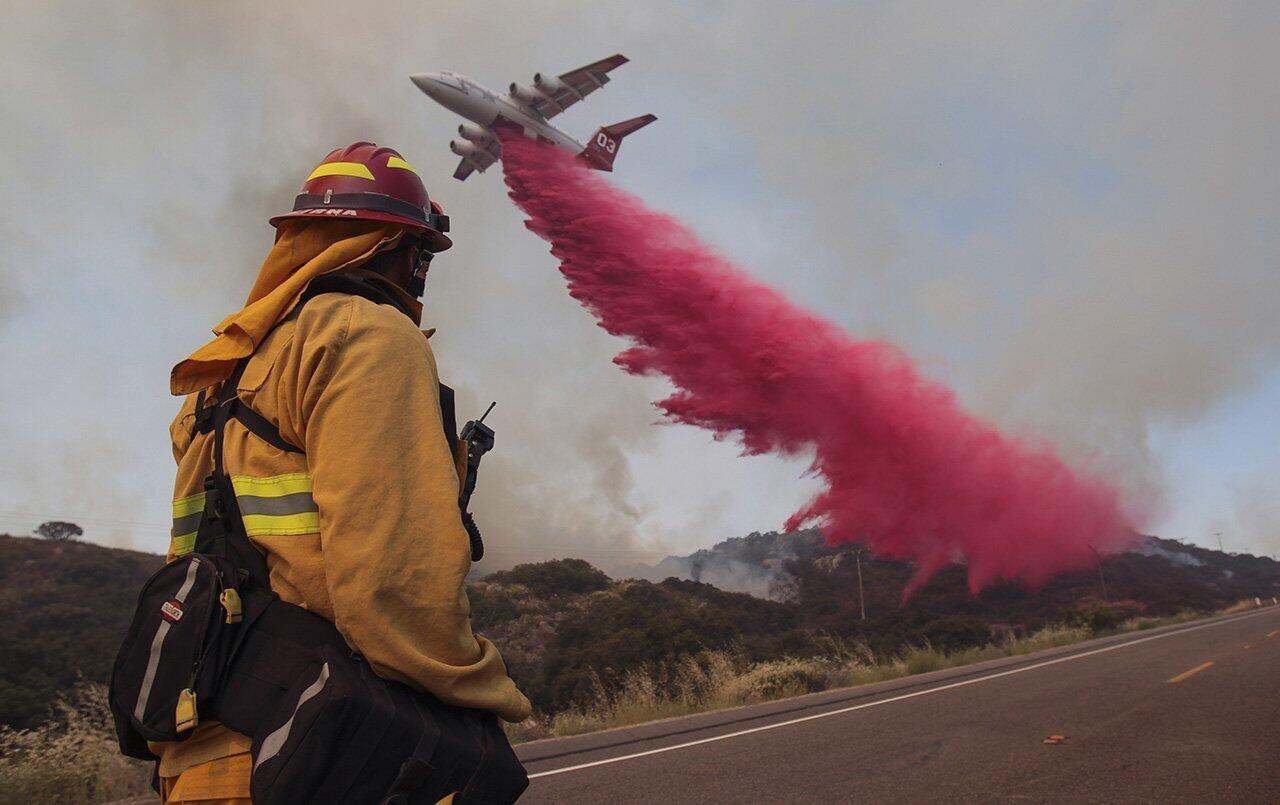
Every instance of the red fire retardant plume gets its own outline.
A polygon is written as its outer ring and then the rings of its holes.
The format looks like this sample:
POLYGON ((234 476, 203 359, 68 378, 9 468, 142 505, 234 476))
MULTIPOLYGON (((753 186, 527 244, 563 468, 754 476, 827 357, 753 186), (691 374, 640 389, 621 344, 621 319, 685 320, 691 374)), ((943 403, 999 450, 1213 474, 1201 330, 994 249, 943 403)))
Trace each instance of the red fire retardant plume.
POLYGON ((921 376, 904 352, 884 341, 860 341, 748 276, 670 216, 652 210, 562 152, 518 136, 504 142, 503 163, 511 198, 528 216, 527 227, 550 243, 572 295, 610 332, 635 344, 614 359, 627 373, 664 375, 678 390, 657 404, 670 420, 709 428, 718 438, 737 437, 748 454, 773 453, 789 457, 813 450, 813 468, 826 487, 786 523, 787 530, 816 523, 830 544, 863 543, 880 556, 917 562, 908 595, 947 562, 966 561, 972 592, 1004 579, 1036 586, 1058 572, 1087 567, 1097 561, 1095 552, 1115 551, 1135 539, 1114 488, 1098 479, 1072 470, 1047 446, 1014 439, 962 409, 951 390, 921 376))

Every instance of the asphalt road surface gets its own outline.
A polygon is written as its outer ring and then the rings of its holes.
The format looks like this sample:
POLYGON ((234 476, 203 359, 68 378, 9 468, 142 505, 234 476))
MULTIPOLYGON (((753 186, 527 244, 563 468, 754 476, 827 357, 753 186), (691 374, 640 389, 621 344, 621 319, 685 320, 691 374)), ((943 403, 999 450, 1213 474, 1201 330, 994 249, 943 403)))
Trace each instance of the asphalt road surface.
POLYGON ((1280 606, 1098 640, 1069 647, 872 685, 564 739, 532 742, 517 748, 533 779, 522 803, 754 802, 1201 802, 1280 803, 1280 606))

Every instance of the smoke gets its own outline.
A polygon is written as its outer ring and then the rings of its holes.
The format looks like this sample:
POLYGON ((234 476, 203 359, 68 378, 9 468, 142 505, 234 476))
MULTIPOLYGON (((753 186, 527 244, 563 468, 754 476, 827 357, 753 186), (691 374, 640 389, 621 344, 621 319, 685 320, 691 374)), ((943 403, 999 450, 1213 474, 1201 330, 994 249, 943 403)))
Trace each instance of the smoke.
POLYGON ((671 421, 705 427, 721 438, 737 438, 746 454, 816 452, 812 468, 826 483, 818 495, 787 522, 788 531, 817 522, 831 544, 863 542, 884 557, 915 559, 918 566, 908 594, 949 561, 966 561, 972 591, 1006 579, 1038 584, 1058 572, 1091 564, 1095 551, 1121 549, 1136 538, 1111 487, 1089 474, 1071 471, 1047 445, 1009 438, 961 409, 950 391, 922 377, 903 353, 884 341, 854 341, 830 323, 799 308, 774 291, 754 281, 670 217, 655 212, 595 176, 571 156, 516 136, 504 138, 504 169, 513 200, 529 215, 528 228, 550 242, 573 297, 597 317, 602 328, 635 344, 614 359, 627 373, 666 376, 677 390, 657 405, 671 421))
POLYGON ((1148 7, 1066 3, 1035 9, 1011 3, 943 7, 915 2, 879 6, 789 7, 785 26, 790 63, 751 82, 732 115, 750 123, 765 176, 778 193, 803 202, 818 222, 815 242, 861 270, 832 274, 809 298, 843 322, 887 333, 913 353, 939 357, 974 409, 1007 427, 1042 432, 1070 456, 1094 459, 1138 494, 1161 485, 1161 457, 1149 438, 1153 429, 1193 424, 1280 366, 1280 285, 1274 222, 1280 219, 1275 143, 1280 140, 1280 58, 1274 44, 1280 9, 1270 4, 1148 7))
POLYGON ((15 262, 11 256, 14 251, 12 244, 17 236, 12 227, 0 221, 0 327, 4 326, 7 320, 20 309, 22 302, 22 297, 17 279, 11 268, 15 262))
POLYGON ((1280 492, 1277 488, 1272 474, 1270 478, 1257 480, 1244 486, 1237 493, 1232 510, 1232 522, 1228 531, 1229 537, 1234 544, 1226 547, 1230 550, 1242 553, 1241 546, 1248 546, 1252 551, 1280 559, 1280 492))
POLYGON ((1147 556, 1159 556, 1176 565, 1193 566, 1202 566, 1204 563, 1192 554, 1178 550, 1168 550, 1153 540, 1144 539, 1131 549, 1134 553, 1147 556))
POLYGON ((821 536, 816 532, 801 532, 793 534, 780 534, 772 532, 766 534, 754 533, 746 537, 729 538, 710 549, 702 549, 686 556, 668 556, 656 565, 632 568, 635 577, 657 582, 673 577, 706 583, 727 591, 739 592, 780 601, 794 600, 798 592, 796 579, 787 571, 786 563, 798 556, 797 547, 820 544, 821 536))
MULTIPOLYGON (((542 391, 549 399, 538 399, 538 393, 503 397, 487 421, 497 432, 497 448, 485 460, 473 509, 486 540, 485 568, 495 568, 553 557, 583 557, 610 573, 669 548, 659 535, 646 536, 645 516, 649 509, 637 492, 627 456, 630 450, 642 449, 649 416, 647 402, 632 389, 617 394, 617 389, 599 381, 608 355, 600 355, 597 368, 583 367, 570 381, 542 391), (580 404, 557 403, 560 397, 580 404)), ((459 423, 476 416, 489 402, 470 390, 459 395, 459 423)), ((509 371, 522 374, 536 385, 528 367, 510 366, 509 371)), ((483 391, 495 388, 494 382, 478 379, 475 386, 483 391)))
MULTIPOLYGON (((289 206, 306 173, 329 149, 366 138, 401 149, 454 218, 455 248, 435 261, 425 302, 443 381, 459 389, 459 418, 475 417, 492 398, 499 448, 487 459, 474 505, 490 549, 483 569, 556 556, 583 556, 606 568, 656 558, 669 549, 664 531, 642 521, 652 507, 636 489, 628 456, 648 449, 650 414, 643 389, 600 382, 608 348, 590 340, 591 324, 575 322, 549 260, 534 261, 493 235, 512 221, 499 184, 477 177, 464 186, 447 179, 456 161, 445 146, 456 119, 432 106, 406 79, 413 72, 451 66, 497 81, 526 78, 544 65, 531 43, 511 38, 492 53, 477 54, 474 45, 493 36, 493 16, 465 8, 386 2, 352 20, 349 7, 336 2, 270 6, 251 3, 121 9, 52 2, 13 9, 1 35, 6 68, 0 76, 0 136, 14 158, 0 179, 0 324, 24 335, 0 354, 0 368, 11 381, 0 394, 0 433, 9 460, 0 468, 0 515, 19 533, 48 518, 77 519, 93 539, 119 541, 132 530, 141 549, 164 550, 172 465, 165 427, 178 404, 166 391, 169 367, 208 337, 209 328, 241 303, 273 238, 265 219, 289 206)), ((555 57, 567 69, 602 55, 585 44, 555 57)), ((492 13, 515 14, 524 7, 513 3, 492 13)))
POLYGON ((759 566, 703 550, 689 556, 671 556, 635 575, 640 578, 656 581, 661 581, 671 577, 702 582, 727 591, 744 593, 758 597, 776 600, 786 600, 783 582, 789 577, 779 565, 759 566))
POLYGON ((766 279, 852 332, 881 334, 918 356, 973 409, 1009 430, 1037 432, 1137 491, 1158 485, 1163 459, 1148 434, 1194 423, 1280 365, 1280 272, 1275 272, 1280 88, 1274 36, 1280 9, 1268 4, 1134 6, 904 3, 799 5, 647 3, 616 10, 579 2, 459 4, 384 2, 359 9, 335 1, 105 4, 21 0, 8 4, 0 39, 0 143, 11 157, 0 176, 0 374, 12 379, 0 389, 0 510, 69 518, 89 498, 99 516, 138 525, 143 549, 162 550, 172 469, 164 426, 176 406, 165 388, 170 365, 208 337, 207 328, 240 303, 273 235, 264 218, 288 205, 310 166, 333 147, 364 138, 401 148, 453 216, 457 246, 434 263, 426 307, 443 375, 477 411, 496 397, 499 450, 487 459, 476 508, 494 557, 481 567, 567 554, 623 563, 703 545, 707 535, 750 531, 795 506, 794 466, 766 458, 741 463, 688 428, 651 429, 648 403, 664 386, 608 375, 611 346, 566 299, 550 258, 531 257, 492 173, 458 184, 447 178, 457 161, 445 147, 457 119, 423 99, 404 77, 426 69, 458 69, 496 88, 621 51, 633 59, 607 88, 555 121, 574 135, 647 110, 662 118, 619 159, 619 179, 679 212, 766 279), (43 475, 78 462, 98 466, 109 487, 87 491, 43 475), (116 448, 101 452, 85 433, 100 434, 116 448))

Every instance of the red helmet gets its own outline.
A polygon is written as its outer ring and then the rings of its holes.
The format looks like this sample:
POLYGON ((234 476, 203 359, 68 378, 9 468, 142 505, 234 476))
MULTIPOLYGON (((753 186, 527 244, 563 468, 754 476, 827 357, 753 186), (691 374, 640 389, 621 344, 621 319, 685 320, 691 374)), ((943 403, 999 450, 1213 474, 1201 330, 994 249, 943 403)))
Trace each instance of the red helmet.
POLYGON ((309 175, 295 201, 292 212, 272 217, 269 222, 275 227, 283 220, 294 218, 333 217, 343 220, 367 220, 392 222, 412 227, 419 231, 427 248, 437 252, 450 248, 452 241, 444 234, 449 228, 449 220, 438 203, 430 200, 422 181, 414 170, 395 150, 367 142, 357 142, 345 148, 332 151, 309 175))

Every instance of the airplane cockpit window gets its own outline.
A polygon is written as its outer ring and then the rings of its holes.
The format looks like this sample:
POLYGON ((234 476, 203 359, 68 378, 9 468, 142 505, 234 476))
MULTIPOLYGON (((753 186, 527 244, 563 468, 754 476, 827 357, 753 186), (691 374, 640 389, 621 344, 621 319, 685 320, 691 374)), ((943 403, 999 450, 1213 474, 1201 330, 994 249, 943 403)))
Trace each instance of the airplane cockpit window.
POLYGON ((468 83, 455 74, 450 72, 443 72, 439 74, 441 82, 450 86, 463 92, 467 92, 469 88, 468 83))

